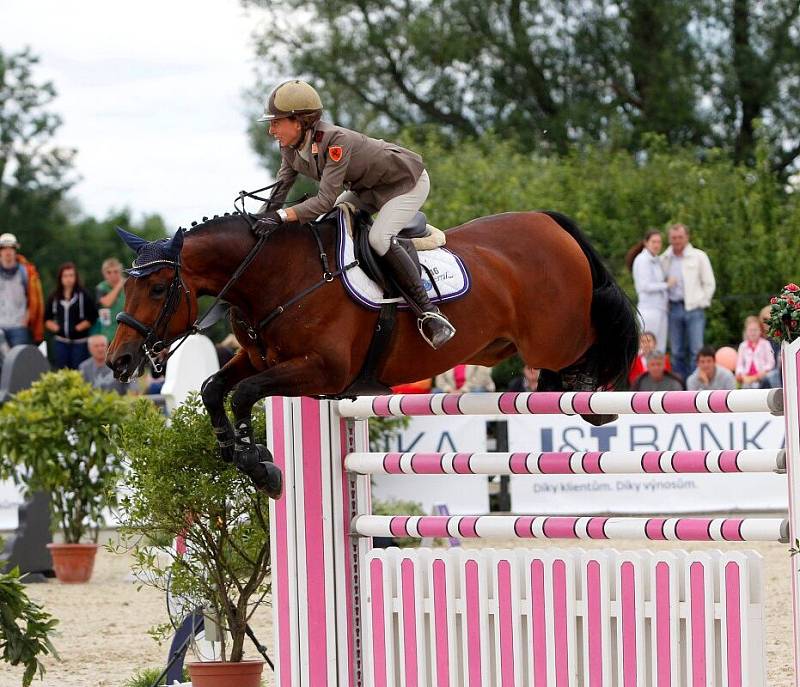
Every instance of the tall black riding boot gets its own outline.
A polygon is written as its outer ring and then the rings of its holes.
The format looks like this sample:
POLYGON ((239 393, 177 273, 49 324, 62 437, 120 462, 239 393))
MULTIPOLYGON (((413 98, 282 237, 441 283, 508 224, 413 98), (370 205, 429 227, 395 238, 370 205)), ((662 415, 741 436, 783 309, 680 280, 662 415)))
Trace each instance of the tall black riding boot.
POLYGON ((438 349, 453 337, 456 330, 436 306, 432 304, 422 283, 418 267, 408 253, 399 243, 397 239, 392 237, 389 250, 383 257, 386 265, 390 268, 393 277, 409 303, 418 315, 418 328, 422 336, 434 349, 438 349))

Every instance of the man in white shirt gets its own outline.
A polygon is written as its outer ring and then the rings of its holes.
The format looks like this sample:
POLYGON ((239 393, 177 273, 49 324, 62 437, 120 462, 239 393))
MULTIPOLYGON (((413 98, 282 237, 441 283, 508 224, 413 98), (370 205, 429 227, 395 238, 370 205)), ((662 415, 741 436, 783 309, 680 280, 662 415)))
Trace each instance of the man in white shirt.
POLYGON ((694 247, 689 241, 689 231, 683 224, 674 224, 668 231, 669 247, 660 257, 664 271, 673 285, 668 288, 669 310, 669 334, 672 369, 684 380, 693 371, 697 356, 704 343, 705 311, 709 306, 716 287, 712 266, 706 253, 694 247))

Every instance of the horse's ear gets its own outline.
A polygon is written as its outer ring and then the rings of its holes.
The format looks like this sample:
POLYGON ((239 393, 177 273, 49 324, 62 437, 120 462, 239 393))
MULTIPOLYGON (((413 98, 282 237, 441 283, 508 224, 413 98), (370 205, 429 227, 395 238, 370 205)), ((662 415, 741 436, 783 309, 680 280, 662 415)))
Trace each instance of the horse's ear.
POLYGON ((176 256, 180 254, 184 240, 184 233, 182 229, 178 229, 173 236, 171 241, 169 245, 169 250, 172 254, 176 256))
POLYGON ((118 226, 116 230, 121 239, 135 252, 138 254, 139 250, 145 245, 149 243, 148 241, 125 230, 118 226))

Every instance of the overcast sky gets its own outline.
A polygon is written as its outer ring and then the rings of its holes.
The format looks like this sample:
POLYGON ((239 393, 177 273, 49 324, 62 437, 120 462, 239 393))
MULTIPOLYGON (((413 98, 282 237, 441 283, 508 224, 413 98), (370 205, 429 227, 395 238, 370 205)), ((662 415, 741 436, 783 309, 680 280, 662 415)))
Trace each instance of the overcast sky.
POLYGON ((196 218, 229 210, 237 190, 263 187, 270 179, 248 146, 246 113, 242 93, 255 80, 250 35, 256 24, 236 0, 141 0, 134 3, 94 0, 0 0, 0 47, 8 53, 29 45, 41 59, 37 77, 53 80, 59 95, 50 108, 64 117, 57 141, 78 150, 76 168, 82 179, 72 192, 87 213, 103 217, 109 209, 127 206, 139 213, 161 213, 171 230, 196 218))

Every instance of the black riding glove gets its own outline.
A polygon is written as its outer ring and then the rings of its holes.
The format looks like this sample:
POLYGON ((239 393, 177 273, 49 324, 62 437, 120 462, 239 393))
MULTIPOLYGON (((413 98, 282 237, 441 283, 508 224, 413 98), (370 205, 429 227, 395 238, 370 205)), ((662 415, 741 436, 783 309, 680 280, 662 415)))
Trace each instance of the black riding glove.
POLYGON ((261 236, 273 230, 283 223, 283 221, 276 210, 270 210, 257 220, 253 226, 253 230, 257 236, 261 236))

